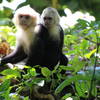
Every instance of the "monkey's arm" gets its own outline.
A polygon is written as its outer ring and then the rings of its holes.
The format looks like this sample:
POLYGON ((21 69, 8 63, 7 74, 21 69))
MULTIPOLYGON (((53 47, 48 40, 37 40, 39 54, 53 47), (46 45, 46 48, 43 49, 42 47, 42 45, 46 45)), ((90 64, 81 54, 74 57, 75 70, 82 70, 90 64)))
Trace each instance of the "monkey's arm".
POLYGON ((2 57, 1 64, 11 63, 14 64, 21 61, 22 60, 27 57, 27 56, 24 52, 23 48, 21 46, 17 46, 17 48, 10 54, 3 58, 2 57))

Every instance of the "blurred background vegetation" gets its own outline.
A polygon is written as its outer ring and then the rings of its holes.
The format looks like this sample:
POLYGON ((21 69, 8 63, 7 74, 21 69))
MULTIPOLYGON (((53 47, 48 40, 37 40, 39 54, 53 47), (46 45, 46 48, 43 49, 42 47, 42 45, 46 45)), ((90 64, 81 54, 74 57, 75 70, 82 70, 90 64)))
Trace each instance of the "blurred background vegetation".
POLYGON ((100 12, 99 14, 100 8, 100 0, 4 0, 0 0, 0 4, 4 3, 3 6, 4 4, 3 8, 4 12, 3 13, 1 7, 0 10, 0 18, 9 17, 11 17, 12 12, 12 8, 13 10, 22 6, 25 5, 29 4, 40 13, 41 13, 42 10, 46 7, 51 6, 55 8, 57 8, 61 15, 64 15, 64 11, 63 13, 64 8, 68 8, 72 10, 72 12, 79 11, 77 10, 85 12, 88 11, 91 15, 95 16, 95 17, 98 21, 100 18, 100 12), (12 3, 14 4, 15 1, 15 4, 16 5, 10 6, 12 4, 9 4, 12 3), (6 3, 4 2, 8 1, 10 3, 8 3, 6 3))

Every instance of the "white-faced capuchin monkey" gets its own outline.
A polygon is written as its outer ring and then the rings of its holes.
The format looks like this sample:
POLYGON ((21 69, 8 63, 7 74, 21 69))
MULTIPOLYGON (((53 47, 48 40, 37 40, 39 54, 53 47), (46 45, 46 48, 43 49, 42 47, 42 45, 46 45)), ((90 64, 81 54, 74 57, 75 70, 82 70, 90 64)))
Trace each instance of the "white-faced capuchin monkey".
MULTIPOLYGON (((27 59, 25 63, 25 65, 31 66, 32 67, 36 65, 39 65, 43 67, 47 67, 51 69, 58 63, 59 57, 59 47, 58 42, 54 42, 50 40, 48 34, 49 36, 48 31, 43 25, 39 24, 38 25, 39 18, 39 14, 29 6, 26 6, 19 8, 15 13, 13 20, 17 29, 16 38, 17 42, 15 50, 10 54, 1 59, 1 65, 3 65, 9 63, 15 64, 19 62, 25 60, 23 59, 27 59), (53 47, 52 45, 53 43, 53 47)), ((34 95, 31 96, 31 100, 57 100, 53 95, 49 93, 47 94, 40 93, 39 90, 42 90, 37 86, 39 88, 35 89, 34 87, 33 91, 34 90, 33 92, 36 92, 36 95, 33 93, 34 95), (34 99, 35 98, 37 99, 34 99)), ((50 38, 52 38, 51 36, 50 38)))
MULTIPOLYGON (((41 16, 41 24, 46 27, 49 33, 49 42, 47 42, 47 45, 51 45, 52 46, 48 46, 48 52, 51 52, 52 49, 54 51, 54 55, 55 55, 58 61, 60 61, 60 65, 65 65, 65 67, 68 63, 68 59, 62 52, 62 50, 64 42, 64 33, 60 25, 59 26, 60 18, 60 17, 56 9, 51 7, 47 7, 49 8, 45 8, 42 13, 41 16)), ((50 55, 52 55, 51 53, 50 55)))
POLYGON ((14 15, 13 21, 16 27, 17 27, 16 40, 17 40, 16 43, 16 49, 10 54, 3 58, 2 57, 1 64, 3 65, 7 63, 10 63, 15 64, 25 59, 26 57, 27 59, 25 63, 26 65, 31 66, 37 65, 41 64, 42 60, 40 59, 43 59, 44 50, 43 50, 44 48, 42 39, 40 35, 41 35, 41 34, 43 30, 45 34, 45 28, 41 28, 41 26, 39 25, 37 25, 39 20, 39 14, 33 9, 29 6, 25 6, 23 7, 22 7, 17 10, 16 11, 14 15))

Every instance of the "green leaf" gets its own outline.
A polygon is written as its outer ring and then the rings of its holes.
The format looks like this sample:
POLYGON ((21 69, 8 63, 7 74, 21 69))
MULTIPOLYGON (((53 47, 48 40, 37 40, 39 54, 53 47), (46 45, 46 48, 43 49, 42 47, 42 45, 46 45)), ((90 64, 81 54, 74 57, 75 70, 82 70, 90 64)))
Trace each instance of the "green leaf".
POLYGON ((80 45, 80 47, 84 52, 86 49, 86 52, 89 46, 89 42, 88 41, 83 39, 80 45))
POLYGON ((29 71, 30 75, 32 76, 36 76, 37 74, 35 68, 31 68, 29 71))
POLYGON ((2 75, 6 75, 7 77, 5 78, 9 79, 15 77, 16 78, 17 77, 21 78, 21 76, 20 72, 16 69, 7 69, 1 72, 2 75))
POLYGON ((32 85, 37 85, 44 79, 40 78, 34 78, 30 79, 29 77, 29 80, 24 81, 25 85, 31 88, 32 87, 34 86, 32 85))
POLYGON ((23 79, 29 79, 30 78, 30 74, 28 73, 24 75, 23 74, 23 79))
POLYGON ((85 20, 81 19, 76 20, 80 23, 82 28, 89 26, 89 22, 85 20))
POLYGON ((67 79, 65 80, 56 88, 55 93, 56 94, 60 93, 64 88, 65 87, 72 84, 72 82, 75 82, 79 80, 90 80, 90 77, 88 77, 84 75, 73 75, 75 76, 67 77, 67 79))
POLYGON ((69 62, 73 65, 72 66, 74 72, 72 73, 75 73, 79 71, 85 66, 85 62, 84 61, 80 61, 78 56, 75 56, 73 60, 69 62))
POLYGON ((11 100, 9 96, 11 89, 11 87, 9 87, 9 89, 5 91, 6 92, 2 95, 5 97, 5 100, 11 100))
POLYGON ((87 97, 88 94, 87 94, 89 90, 90 84, 91 83, 85 80, 84 81, 82 80, 80 81, 76 81, 75 84, 76 90, 79 96, 82 97, 87 97))
POLYGON ((41 69, 41 74, 42 72, 43 76, 48 77, 50 77, 52 72, 46 67, 45 67, 41 69))
POLYGON ((89 59, 90 59, 91 56, 95 53, 97 49, 95 49, 93 50, 87 54, 85 55, 84 56, 89 59))
POLYGON ((0 92, 7 91, 10 85, 10 80, 5 80, 2 84, 1 82, 0 88, 0 92))
POLYGON ((96 98, 97 94, 97 91, 96 84, 92 84, 92 91, 91 91, 93 96, 95 96, 96 98))
POLYGON ((24 100, 29 100, 29 97, 25 97, 24 100))
POLYGON ((71 95, 73 94, 69 93, 65 95, 61 98, 61 100, 65 100, 69 97, 71 97, 71 95))
POLYGON ((0 18, 0 26, 1 26, 5 25, 3 26, 8 25, 11 23, 11 20, 7 18, 0 18))

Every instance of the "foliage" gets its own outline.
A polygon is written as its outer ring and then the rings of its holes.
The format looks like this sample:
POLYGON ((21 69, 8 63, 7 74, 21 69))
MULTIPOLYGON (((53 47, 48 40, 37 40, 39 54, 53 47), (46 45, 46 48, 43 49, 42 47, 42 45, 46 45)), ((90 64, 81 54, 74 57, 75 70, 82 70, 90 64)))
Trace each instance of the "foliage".
POLYGON ((15 38, 15 34, 16 30, 14 29, 12 28, 14 27, 5 26, 1 26, 0 29, 0 41, 4 40, 8 40, 7 41, 11 46, 15 46, 15 40, 16 42, 15 38))

